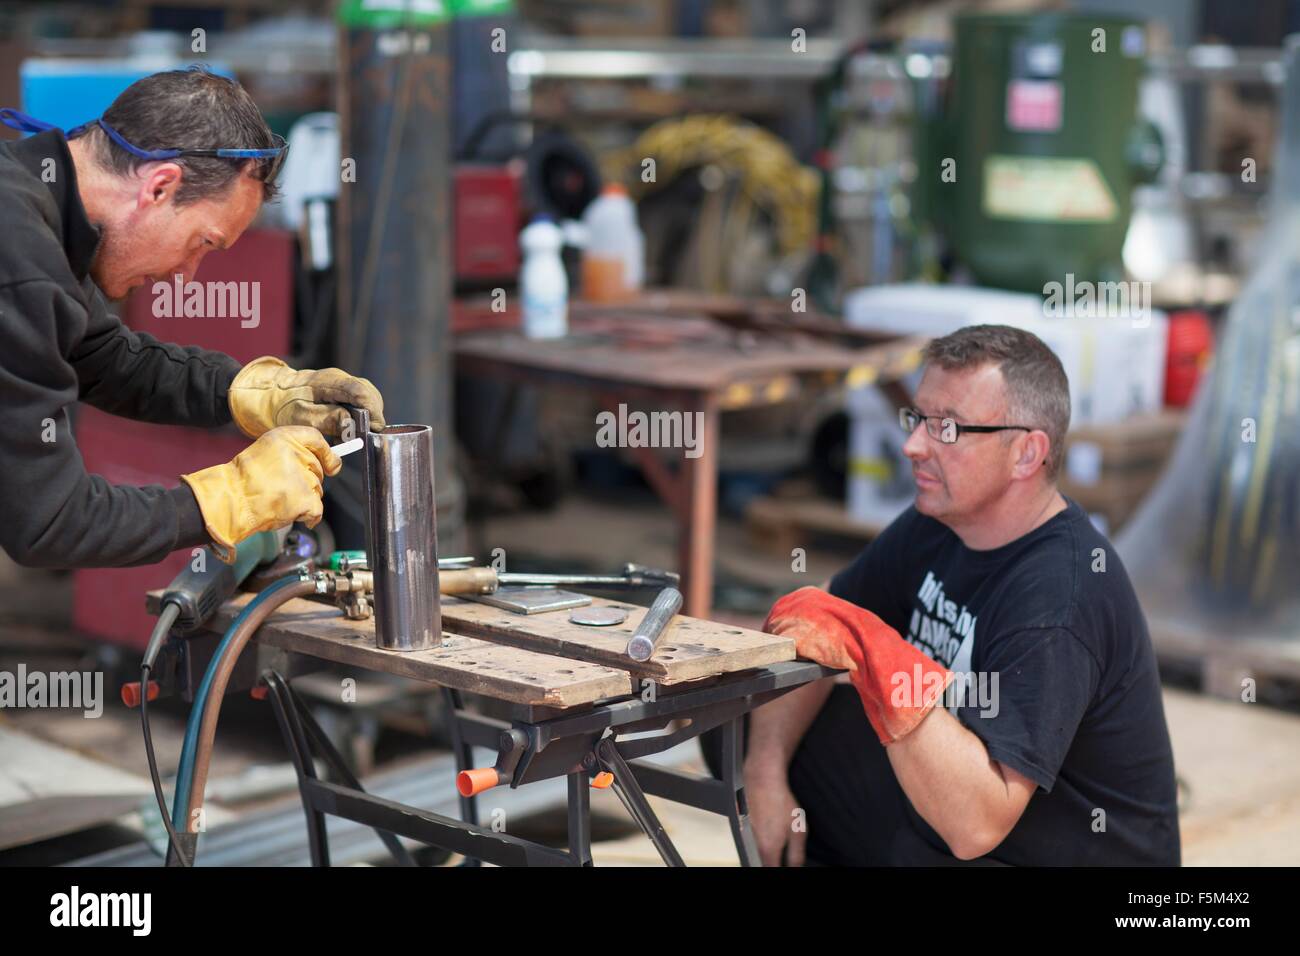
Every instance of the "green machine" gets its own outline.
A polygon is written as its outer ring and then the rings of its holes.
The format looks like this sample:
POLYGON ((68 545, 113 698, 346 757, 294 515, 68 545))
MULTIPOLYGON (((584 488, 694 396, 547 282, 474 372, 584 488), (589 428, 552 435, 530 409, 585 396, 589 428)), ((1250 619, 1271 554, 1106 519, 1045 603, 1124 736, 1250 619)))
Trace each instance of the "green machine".
POLYGON ((1045 283, 1072 273, 1077 280, 1112 281, 1123 279, 1121 252, 1131 213, 1131 187, 1155 178, 1163 153, 1154 127, 1137 118, 1138 85, 1144 68, 1145 38, 1143 22, 1127 17, 1070 13, 1041 13, 1029 15, 970 14, 956 18, 956 41, 946 107, 917 141, 928 153, 922 159, 918 211, 926 212, 947 231, 956 254, 982 286, 1041 293, 1045 283))

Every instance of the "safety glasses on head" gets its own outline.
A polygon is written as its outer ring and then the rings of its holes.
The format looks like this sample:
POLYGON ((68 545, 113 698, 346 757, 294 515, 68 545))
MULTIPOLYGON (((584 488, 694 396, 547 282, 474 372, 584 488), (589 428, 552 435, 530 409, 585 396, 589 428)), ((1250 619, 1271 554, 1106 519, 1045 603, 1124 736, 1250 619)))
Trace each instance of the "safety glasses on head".
MULTIPOLYGON (((66 139, 72 139, 83 133, 92 125, 97 125, 116 145, 142 160, 159 161, 189 156, 198 157, 213 157, 240 161, 245 160, 271 161, 264 178, 268 182, 273 181, 283 163, 289 144, 278 134, 272 134, 273 146, 268 148, 184 148, 172 147, 146 150, 131 143, 100 117, 65 132, 66 139)), ((57 127, 11 108, 2 108, 0 112, 0 123, 23 132, 40 133, 57 127)))

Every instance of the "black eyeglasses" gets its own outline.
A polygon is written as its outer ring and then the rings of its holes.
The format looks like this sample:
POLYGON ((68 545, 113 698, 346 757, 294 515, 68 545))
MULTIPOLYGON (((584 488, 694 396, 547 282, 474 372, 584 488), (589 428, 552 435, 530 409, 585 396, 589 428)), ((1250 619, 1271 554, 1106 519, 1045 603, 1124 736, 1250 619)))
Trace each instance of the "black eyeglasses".
POLYGON ((899 408, 899 422, 904 431, 910 435, 923 420, 926 425, 926 430, 931 437, 947 444, 955 444, 962 433, 990 433, 1008 430, 1021 430, 1030 431, 1035 430, 1026 426, 1008 425, 961 425, 951 418, 939 416, 925 416, 917 408, 899 408))
MULTIPOLYGON (((64 136, 70 140, 83 133, 91 126, 98 125, 113 142, 123 149, 142 160, 157 161, 187 156, 220 158, 238 160, 272 160, 265 178, 269 182, 275 178, 288 150, 288 143, 278 134, 272 134, 273 147, 267 148, 165 148, 146 150, 131 143, 101 118, 83 124, 67 131, 64 136)), ((50 124, 13 109, 0 109, 0 123, 20 131, 37 133, 56 128, 50 124)))

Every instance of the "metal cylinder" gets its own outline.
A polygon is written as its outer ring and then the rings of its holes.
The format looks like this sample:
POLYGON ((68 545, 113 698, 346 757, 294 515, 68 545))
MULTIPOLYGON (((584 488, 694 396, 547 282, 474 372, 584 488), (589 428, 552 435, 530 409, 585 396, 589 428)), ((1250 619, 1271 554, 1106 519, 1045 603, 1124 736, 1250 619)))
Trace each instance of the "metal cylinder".
POLYGON ((369 433, 366 454, 368 497, 367 555, 374 578, 374 608, 377 647, 405 652, 440 646, 441 636, 432 427, 421 425, 392 425, 381 431, 369 433))
POLYGON ((626 654, 635 661, 644 661, 649 660, 671 621, 680 610, 683 603, 683 594, 675 588, 670 587, 662 589, 636 628, 627 645, 626 654))

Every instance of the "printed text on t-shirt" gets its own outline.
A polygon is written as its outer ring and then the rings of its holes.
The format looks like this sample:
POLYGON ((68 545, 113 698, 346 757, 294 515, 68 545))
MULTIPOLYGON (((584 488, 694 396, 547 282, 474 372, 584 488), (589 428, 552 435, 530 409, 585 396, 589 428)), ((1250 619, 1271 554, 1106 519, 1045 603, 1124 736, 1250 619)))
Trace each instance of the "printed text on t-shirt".
POLYGON ((968 639, 973 642, 977 618, 963 604, 959 609, 957 603, 946 598, 942 582, 928 571, 916 597, 929 613, 923 614, 919 608, 914 609, 909 629, 908 640, 944 666, 951 666, 963 641, 968 639))

